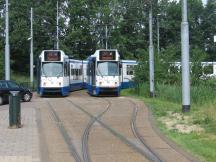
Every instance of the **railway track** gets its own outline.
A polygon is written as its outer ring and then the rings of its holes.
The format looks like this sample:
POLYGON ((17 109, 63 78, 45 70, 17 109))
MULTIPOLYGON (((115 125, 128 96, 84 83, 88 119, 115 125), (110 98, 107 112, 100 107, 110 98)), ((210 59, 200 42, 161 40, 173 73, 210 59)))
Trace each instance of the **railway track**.
MULTIPOLYGON (((111 102, 107 100, 106 100, 108 103, 105 109, 105 110, 95 117, 92 117, 90 121, 87 125, 84 131, 82 138, 82 148, 83 158, 84 162, 91 162, 91 159, 89 154, 88 145, 88 139, 89 133, 91 129, 95 122, 105 114, 109 109, 111 105, 111 102)), ((66 100, 68 101, 74 105, 75 106, 79 106, 77 105, 72 101, 68 99, 66 100)))
MULTIPOLYGON (((74 102, 69 99, 66 99, 78 109, 85 113, 88 116, 92 119, 89 124, 94 125, 91 123, 97 122, 104 128, 110 132, 112 134, 119 139, 124 143, 134 150, 139 153, 143 156, 147 158, 151 161, 156 161, 161 162, 160 158, 156 156, 156 154, 150 149, 146 146, 140 135, 137 130, 135 122, 136 121, 137 107, 138 106, 134 107, 134 110, 132 114, 131 123, 131 127, 133 131, 134 135, 143 145, 141 148, 139 145, 137 145, 128 139, 122 134, 111 127, 100 119, 102 115, 106 112, 106 110, 100 115, 97 117, 90 113, 91 112, 86 111, 83 107, 79 105, 74 103, 74 102)), ((89 160, 89 158, 85 158, 88 160, 89 160)), ((111 103, 108 99, 107 100, 111 103)), ((86 142, 85 145, 87 146, 86 142)), ((88 162, 87 160, 86 162, 88 162)), ((110 106, 109 107, 110 109, 110 106)))
MULTIPOLYGON (((59 131, 62 135, 64 139, 64 140, 68 147, 70 151, 70 153, 74 158, 76 162, 83 162, 81 161, 87 162, 91 162, 91 159, 89 155, 88 146, 88 139, 89 133, 96 120, 101 117, 101 116, 107 112, 110 107, 111 104, 108 100, 107 103, 105 110, 100 113, 90 120, 84 130, 84 132, 82 136, 82 159, 81 157, 76 149, 75 145, 70 141, 72 141, 70 135, 67 130, 63 123, 64 123, 61 119, 57 112, 56 112, 54 108, 50 102, 51 101, 46 100, 47 103, 49 107, 49 109, 54 120, 58 127, 59 131)), ((65 98, 65 100, 66 100, 71 103, 73 102, 65 98)), ((75 105, 75 103, 72 104, 75 105)))
POLYGON ((76 162, 82 162, 82 160, 77 151, 74 145, 71 141, 71 139, 68 133, 63 124, 63 123, 54 109, 50 102, 48 100, 46 101, 49 106, 49 109, 54 119, 57 124, 58 128, 62 135, 64 139, 64 140, 68 147, 71 155, 73 156, 76 162))
MULTIPOLYGON (((64 98, 42 98, 34 103, 38 109, 39 115, 37 113, 39 126, 44 131, 43 136, 44 140, 41 145, 44 149, 44 145, 47 145, 45 151, 42 148, 41 151, 45 153, 41 156, 43 160, 56 162, 63 161, 89 162, 94 161, 135 161, 139 162, 148 161, 174 161, 180 159, 183 161, 193 161, 190 157, 186 159, 185 153, 184 154, 174 147, 167 145, 166 141, 162 142, 155 132, 152 130, 151 123, 149 123, 148 112, 142 103, 129 98, 119 97, 121 98, 105 97, 100 98, 96 97, 90 97, 87 95, 83 96, 78 94, 76 95, 64 98)), ((0 111, 6 111, 2 113, 7 113, 8 105, 0 107, 0 111)), ((28 104, 27 106, 23 108, 28 108, 28 104)), ((40 129, 39 132, 42 134, 40 129)))
MULTIPOLYGON (((88 141, 90 131, 95 122, 99 123, 102 127, 109 131, 112 134, 119 139, 124 143, 134 150, 147 158, 152 161, 162 161, 145 143, 138 130, 137 129, 136 124, 136 120, 138 109, 138 107, 136 103, 130 100, 129 100, 133 105, 133 111, 131 117, 131 129, 135 138, 139 140, 141 144, 142 143, 143 147, 138 146, 122 134, 106 123, 101 120, 101 118, 110 108, 112 104, 110 100, 106 98, 100 98, 100 100, 103 100, 107 102, 105 109, 101 112, 99 114, 95 115, 89 112, 83 107, 77 104, 73 101, 67 98, 64 99, 69 102, 75 107, 81 111, 89 117, 90 117, 90 120, 84 129, 81 142, 82 142, 82 158, 79 154, 76 148, 71 139, 70 135, 67 130, 63 123, 65 122, 63 122, 51 103, 48 99, 46 101, 49 108, 50 113, 52 116, 58 128, 64 139, 64 140, 68 147, 70 151, 70 153, 74 158, 76 162, 91 162, 91 158, 89 154, 88 141)), ((0 111, 6 110, 9 108, 1 108, 0 111)))
POLYGON ((151 161, 155 161, 162 162, 162 161, 158 155, 156 155, 156 153, 149 147, 148 146, 143 139, 138 130, 136 124, 136 120, 138 109, 138 107, 136 103, 131 100, 128 100, 133 104, 134 108, 133 106, 133 111, 131 119, 131 128, 134 135, 142 144, 145 150, 146 150, 145 153, 146 151, 146 155, 151 161))

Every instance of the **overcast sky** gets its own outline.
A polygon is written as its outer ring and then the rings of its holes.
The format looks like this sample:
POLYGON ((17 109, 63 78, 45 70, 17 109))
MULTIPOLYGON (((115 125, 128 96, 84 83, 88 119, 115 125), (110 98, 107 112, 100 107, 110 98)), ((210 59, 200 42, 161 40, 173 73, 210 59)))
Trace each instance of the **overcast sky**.
POLYGON ((202 0, 205 5, 207 1, 208 0, 202 0))

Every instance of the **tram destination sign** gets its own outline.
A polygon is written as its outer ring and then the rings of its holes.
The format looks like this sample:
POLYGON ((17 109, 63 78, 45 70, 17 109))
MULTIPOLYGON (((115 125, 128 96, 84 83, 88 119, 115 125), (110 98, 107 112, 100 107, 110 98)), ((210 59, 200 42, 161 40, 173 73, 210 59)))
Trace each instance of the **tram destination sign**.
POLYGON ((45 52, 44 53, 44 60, 47 61, 61 61, 61 53, 58 51, 47 51, 45 52))
POLYGON ((99 54, 99 59, 102 60, 115 60, 116 58, 116 52, 114 51, 100 51, 99 54))

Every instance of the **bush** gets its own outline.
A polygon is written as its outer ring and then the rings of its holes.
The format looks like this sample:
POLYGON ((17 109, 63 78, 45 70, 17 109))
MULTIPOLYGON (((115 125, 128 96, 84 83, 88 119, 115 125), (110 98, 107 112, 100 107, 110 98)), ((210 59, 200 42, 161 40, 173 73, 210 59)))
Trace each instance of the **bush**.
MULTIPOLYGON (((162 49, 161 52, 160 56, 156 55, 155 54, 154 63, 154 73, 155 79, 154 77, 155 82, 157 82, 161 84, 176 85, 181 85, 181 54, 180 47, 177 45, 171 45, 166 48, 167 49, 162 49)), ((204 61, 207 55, 204 51, 196 47, 195 47, 190 51, 191 56, 190 71, 192 71, 191 76, 191 84, 194 85, 199 84, 201 76, 202 76, 205 69, 202 68, 201 63, 203 61, 204 61)), ((135 69, 135 81, 140 82, 149 82, 149 58, 147 52, 145 52, 145 57, 141 57, 138 62, 139 62, 138 66, 135 69)))
MULTIPOLYGON (((158 82, 168 84, 179 84, 180 82, 180 73, 176 72, 175 67, 172 66, 172 62, 174 62, 176 58, 177 55, 179 55, 179 47, 177 46, 172 45, 167 48, 168 49, 163 49, 161 52, 160 57, 157 56, 159 55, 155 55, 154 60, 154 71, 155 81, 158 82)), ((140 82, 149 82, 149 57, 146 51, 145 56, 147 57, 144 57, 140 58, 138 62, 139 62, 138 66, 135 69, 135 81, 140 82)))

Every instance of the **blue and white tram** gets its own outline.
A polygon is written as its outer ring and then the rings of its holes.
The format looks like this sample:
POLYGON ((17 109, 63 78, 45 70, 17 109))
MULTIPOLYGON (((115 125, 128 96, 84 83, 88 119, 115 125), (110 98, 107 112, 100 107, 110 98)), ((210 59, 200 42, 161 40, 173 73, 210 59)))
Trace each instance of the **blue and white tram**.
POLYGON ((121 60, 122 69, 121 74, 122 72, 121 77, 121 87, 122 89, 133 88, 134 86, 134 80, 133 82, 134 74, 134 67, 138 64, 137 61, 133 60, 121 60))
POLYGON ((63 96, 67 96, 68 95, 70 91, 69 74, 69 58, 63 51, 59 50, 44 50, 39 57, 38 66, 38 94, 41 96, 48 93, 59 93, 63 96))
POLYGON ((86 71, 87 61, 80 60, 70 59, 70 89, 71 91, 83 89, 85 87, 86 77, 86 71))
POLYGON ((87 59, 88 63, 87 68, 87 88, 88 92, 92 95, 97 96, 101 94, 105 94, 110 93, 114 94, 118 96, 120 93, 121 86, 120 67, 120 56, 117 50, 114 49, 110 50, 101 49, 103 50, 96 50, 96 52, 87 59))

